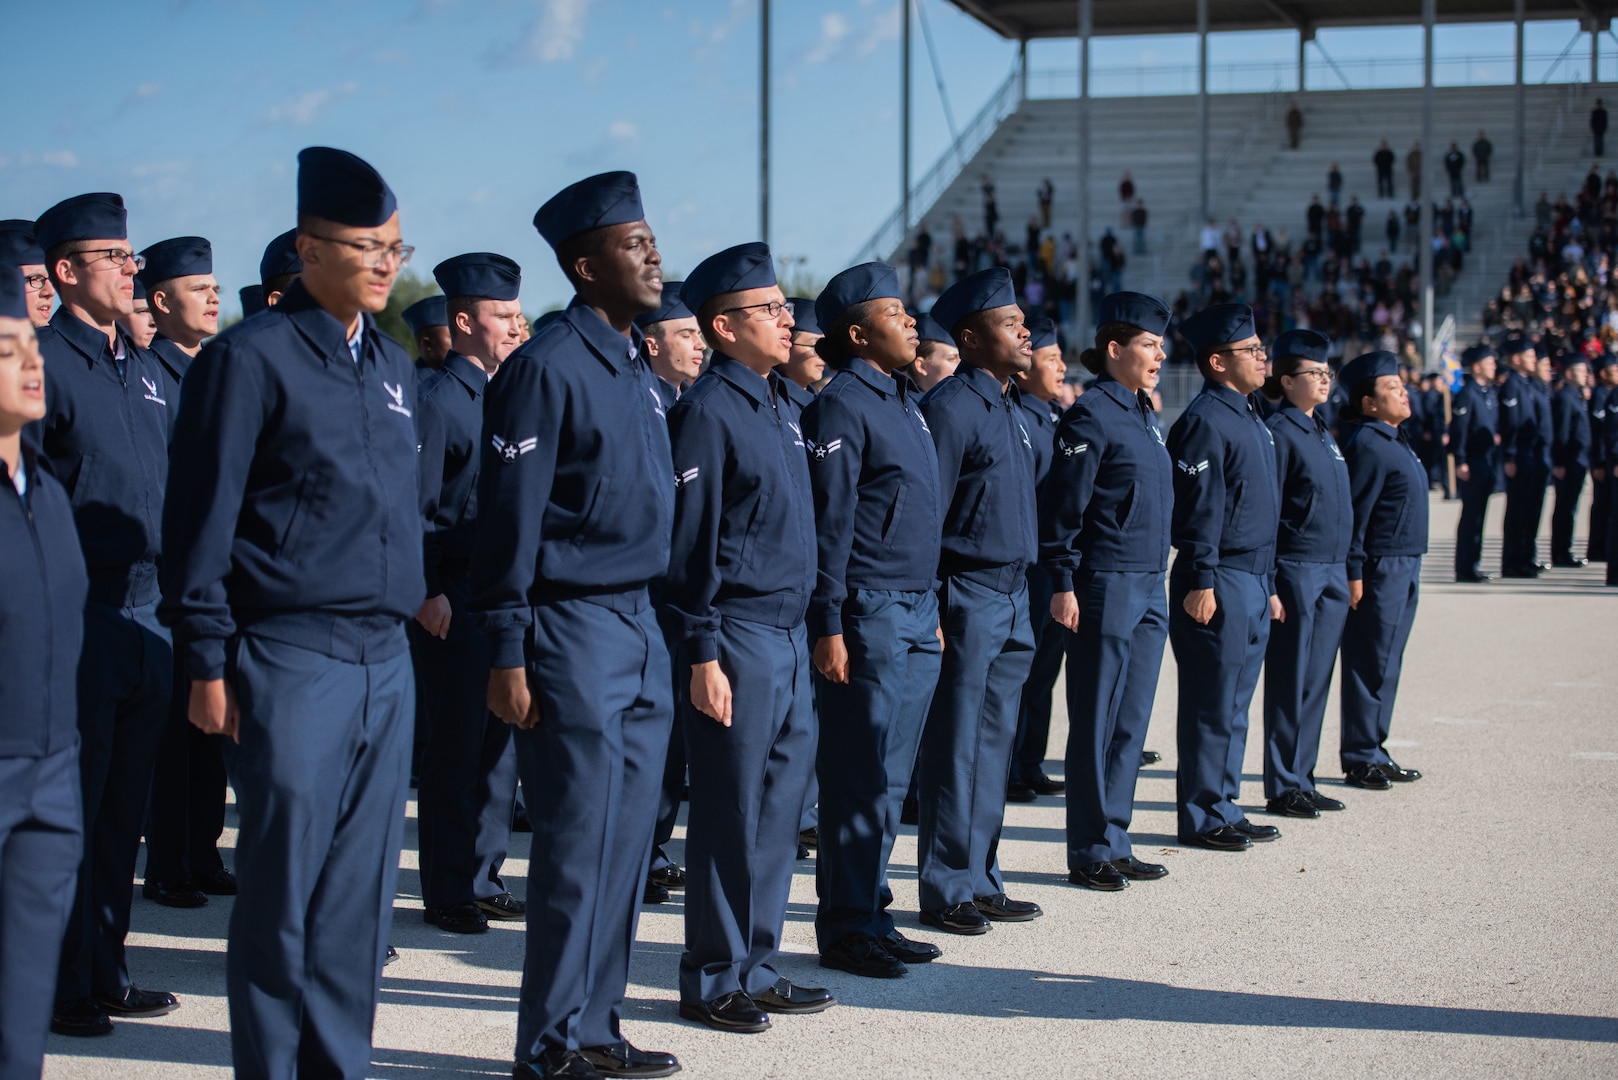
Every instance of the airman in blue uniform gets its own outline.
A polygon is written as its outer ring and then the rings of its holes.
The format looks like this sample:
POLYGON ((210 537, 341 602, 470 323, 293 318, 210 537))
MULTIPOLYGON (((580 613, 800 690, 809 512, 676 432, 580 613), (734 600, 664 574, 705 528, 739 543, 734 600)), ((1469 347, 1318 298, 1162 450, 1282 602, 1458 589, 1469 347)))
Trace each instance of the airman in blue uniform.
POLYGON ((1560 358, 1562 384, 1551 396, 1552 435, 1551 442, 1551 472, 1555 495, 1551 524, 1551 563, 1553 567, 1575 568, 1586 565, 1588 560, 1573 554, 1573 534, 1578 505, 1589 470, 1592 435, 1586 397, 1591 382, 1590 365, 1580 353, 1569 353, 1560 358))
POLYGON ((302 262, 296 242, 298 232, 295 228, 278 235, 267 245, 259 263, 261 298, 264 306, 274 306, 296 278, 302 271, 302 262))
POLYGON ((1276 827, 1252 824, 1237 803, 1252 700, 1268 642, 1271 616, 1278 608, 1273 585, 1274 555, 1279 517, 1279 489, 1273 436, 1262 421, 1257 392, 1265 380, 1265 351, 1256 333, 1251 308, 1238 304, 1217 305, 1186 319, 1180 330, 1194 349, 1205 385, 1170 430, 1167 446, 1175 466, 1172 538, 1178 553, 1169 578, 1169 637, 1178 665, 1178 827, 1180 842, 1227 852, 1279 837, 1276 827))
POLYGON ((1386 750, 1404 652, 1413 625, 1419 594, 1420 563, 1428 542, 1427 472, 1397 427, 1408 417, 1407 391, 1398 377, 1397 359, 1390 352, 1372 352, 1344 364, 1341 377, 1349 396, 1340 420, 1349 428, 1342 448, 1347 461, 1353 510, 1353 524, 1347 561, 1350 612, 1346 621, 1341 652, 1341 759, 1347 783, 1372 790, 1421 778, 1419 771, 1400 768, 1386 750))
POLYGON ((34 222, 23 219, 0 220, 0 264, 15 266, 22 272, 25 285, 25 300, 30 321, 35 328, 47 325, 50 319, 55 290, 45 265, 45 254, 36 241, 34 222))
POLYGON ((1534 578, 1544 572, 1538 557, 1537 538, 1550 469, 1551 422, 1548 390, 1537 376, 1538 355, 1534 343, 1520 338, 1509 340, 1503 348, 1512 369, 1499 391, 1499 433, 1506 492, 1506 504, 1502 550, 1502 576, 1508 578, 1534 578))
POLYGON ((517 768, 511 728, 487 711, 488 642, 470 614, 468 572, 477 526, 477 485, 484 444, 484 401, 487 387, 511 352, 521 343, 520 266, 502 255, 479 252, 455 256, 436 265, 433 276, 446 297, 452 347, 437 370, 423 377, 417 388, 417 451, 427 527, 424 544, 426 598, 410 628, 419 695, 429 706, 419 771, 418 798, 420 872, 425 921, 451 932, 476 933, 487 929, 488 919, 520 919, 527 909, 509 893, 499 873, 506 855, 517 782, 517 768))
POLYGON ((1588 402, 1591 430, 1591 474, 1593 490, 1589 522, 1586 558, 1593 563, 1606 561, 1612 487, 1607 483, 1610 467, 1618 462, 1609 460, 1603 437, 1603 426, 1618 384, 1618 356, 1604 350, 1592 360, 1595 383, 1588 402))
MULTIPOLYGON (((1047 752, 1053 693, 1068 640, 1068 629, 1050 620, 1051 577, 1045 568, 1034 562, 1028 569, 1029 607, 1036 643, 1035 655, 1020 699, 1017 731, 1007 792, 1007 801, 1031 802, 1036 796, 1060 794, 1065 790, 1065 783, 1047 777, 1043 767, 1047 752)), ((1040 315, 1028 321, 1033 364, 1028 372, 1014 376, 1035 456, 1036 505, 1043 509, 1060 409, 1053 402, 1067 373, 1055 321, 1040 315)))
POLYGON ((1454 568, 1457 583, 1486 583, 1490 578, 1481 570, 1482 536, 1488 501, 1498 485, 1499 399, 1495 384, 1496 356, 1493 347, 1485 342, 1463 352, 1462 363, 1467 375, 1452 403, 1449 447, 1454 459, 1456 479, 1462 504, 1457 532, 1454 568))
POLYGON ((1128 834, 1138 773, 1168 632, 1165 583, 1173 505, 1172 466, 1150 398, 1165 358, 1163 340, 1172 312, 1158 297, 1126 292, 1107 295, 1098 308, 1095 343, 1079 359, 1097 380, 1062 417, 1056 433, 1053 462, 1041 514, 1041 559, 1052 579, 1051 622, 1064 631, 1068 669, 1067 863, 1071 882, 1104 892, 1125 889, 1130 881, 1165 878, 1167 868, 1135 858, 1128 834))
POLYGON ((362 1077, 370 1071, 371 1037, 398 873, 415 691, 405 625, 423 601, 422 523, 416 462, 415 381, 409 357, 374 323, 411 248, 401 243, 395 196, 373 167, 345 151, 311 146, 298 154, 298 245, 305 271, 274 307, 212 340, 189 370, 176 429, 164 517, 163 616, 175 631, 188 675, 189 717, 203 731, 230 735, 237 742, 235 784, 240 830, 235 862, 241 890, 232 910, 226 964, 234 1065, 240 1075, 362 1077))
MULTIPOLYGON (((814 300, 801 297, 789 297, 787 303, 793 318, 790 357, 776 372, 782 376, 780 387, 785 417, 802 432, 802 414, 815 399, 817 386, 826 376, 826 363, 816 350, 816 342, 823 336, 814 311, 814 300)), ((815 771, 811 769, 807 781, 801 818, 798 857, 807 858, 811 850, 818 847, 818 784, 815 771)), ((812 680, 811 691, 816 688, 812 680)))
POLYGON ((867 977, 896 977, 942 954, 935 946, 907 938, 893 924, 887 868, 940 665, 941 636, 935 587, 939 561, 940 503, 936 454, 914 384, 900 371, 916 359, 915 323, 902 308, 897 270, 870 262, 839 273, 816 300, 817 350, 834 373, 802 417, 816 512, 818 575, 809 613, 821 724, 817 770, 820 806, 816 868, 818 903, 815 926, 821 965, 867 977))
POLYGON ((446 299, 443 295, 434 295, 415 302, 401 311, 401 316, 413 334, 417 353, 416 366, 423 371, 436 370, 441 367, 451 348, 451 338, 448 326, 446 299))
POLYGON ((168 405, 161 366, 116 324, 132 310, 134 277, 143 261, 128 244, 124 203, 116 194, 89 194, 65 200, 41 215, 35 231, 62 304, 38 336, 46 377, 46 415, 24 435, 69 493, 90 580, 84 627, 84 655, 97 660, 79 665, 78 697, 85 838, 75 909, 63 942, 52 1030, 65 1035, 97 1035, 111 1030, 110 1017, 158 1016, 178 1005, 172 994, 135 988, 124 958, 140 833, 174 675, 169 632, 157 622, 157 569, 168 455, 168 405))
POLYGON ((959 368, 924 397, 920 405, 937 447, 940 501, 945 507, 939 568, 941 621, 946 649, 923 740, 920 775, 919 867, 921 922, 952 933, 982 934, 996 922, 1026 922, 1043 914, 1036 903, 1007 898, 996 858, 1021 692, 1035 651, 1025 574, 1038 555, 1034 451, 1012 376, 1031 366, 1030 335, 1017 302, 1009 270, 994 268, 965 277, 938 297, 931 315, 954 336, 962 358, 959 368))
POLYGON ((31 305, 20 269, 0 264, 0 548, 8 554, 0 563, 0 748, 0 1042, 0 1077, 39 1077, 51 1015, 57 954, 72 907, 84 830, 75 699, 88 582, 69 496, 21 437, 23 427, 45 416, 45 367, 35 342, 31 305))
POLYGON ((681 296, 714 352, 710 366, 670 412, 669 429, 677 488, 665 601, 682 627, 677 669, 690 681, 685 727, 691 783, 687 838, 686 947, 679 966, 680 1015, 723 1031, 757 1032, 769 1027, 769 1013, 801 1014, 821 1011, 835 1003, 825 989, 796 986, 776 969, 795 857, 803 794, 815 755, 810 655, 804 620, 815 581, 815 521, 804 439, 784 412, 776 367, 790 358, 792 321, 766 244, 747 243, 721 251, 697 265, 682 286, 681 296))
POLYGON ((1592 439, 1596 449, 1595 457, 1602 465, 1604 476, 1602 482, 1607 494, 1607 512, 1604 553, 1606 562, 1605 585, 1618 587, 1618 377, 1618 368, 1609 359, 1601 368, 1608 390, 1602 408, 1592 414, 1592 439))
POLYGON ((620 1021, 671 723, 670 661, 647 588, 668 571, 675 483, 663 406, 633 319, 661 302, 662 265, 633 174, 615 171, 580 180, 552 197, 535 214, 535 227, 551 245, 576 295, 566 311, 511 354, 488 394, 471 604, 491 641, 490 706, 500 718, 517 727, 518 762, 533 827, 531 878, 546 885, 530 895, 514 1075, 529 1076, 666 1075, 679 1069, 674 1056, 637 1050, 621 1035, 620 1021))
POLYGON ((1266 422, 1274 438, 1281 499, 1274 585, 1282 616, 1272 622, 1264 669, 1264 788, 1269 812, 1305 820, 1345 808, 1343 803, 1318 792, 1314 776, 1328 696, 1348 607, 1346 564, 1353 515, 1346 461, 1335 440, 1315 412, 1328 398, 1332 380, 1326 359, 1331 340, 1316 331, 1301 329, 1281 333, 1274 341, 1272 384, 1282 393, 1280 409, 1266 422))

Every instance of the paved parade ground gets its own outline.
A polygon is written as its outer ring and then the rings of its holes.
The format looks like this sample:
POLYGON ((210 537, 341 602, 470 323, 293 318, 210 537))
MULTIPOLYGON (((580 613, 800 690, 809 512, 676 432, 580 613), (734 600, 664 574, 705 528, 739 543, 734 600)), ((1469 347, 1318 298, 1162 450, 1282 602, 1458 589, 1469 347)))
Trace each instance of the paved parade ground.
MULTIPOLYGON (((823 1015, 778 1017, 763 1035, 722 1034, 677 1019, 675 977, 683 930, 681 900, 644 909, 624 1032, 638 1046, 676 1052, 688 1077, 1399 1076, 1618 1076, 1618 590, 1601 587, 1601 567, 1556 571, 1537 581, 1450 584, 1456 503, 1433 502, 1433 542, 1389 747, 1396 760, 1426 777, 1380 793, 1341 786, 1333 695, 1319 773, 1324 791, 1349 803, 1347 811, 1304 822, 1263 815, 1259 722, 1248 742, 1242 801, 1255 820, 1280 824, 1283 838, 1238 854, 1180 848, 1174 841, 1174 662, 1167 656, 1147 745, 1166 759, 1142 773, 1132 834, 1140 857, 1169 865, 1171 877, 1106 895, 1066 884, 1062 798, 1010 807, 1000 855, 1010 895, 1042 904, 1045 917, 966 939, 918 928, 914 827, 901 834, 891 871, 902 930, 943 946, 944 958, 889 983, 819 969, 813 956, 814 862, 798 863, 781 971, 798 983, 829 986, 842 1004, 823 1015)), ((522 951, 522 925, 494 923, 482 937, 443 933, 421 921, 413 801, 392 937, 403 956, 385 972, 372 1076, 510 1076, 522 951)), ((46 1078, 228 1076, 230 1051, 223 979, 228 897, 195 911, 165 909, 136 892, 129 961, 137 985, 177 992, 184 1006, 165 1018, 120 1023, 110 1038, 51 1039, 46 1078)), ((528 837, 517 835, 505 871, 513 893, 525 895, 528 837)), ((1053 723, 1049 772, 1060 776, 1065 724, 1053 723)), ((1486 547, 1485 569, 1498 570, 1498 539, 1486 547)), ((1501 499, 1495 499, 1488 536, 1498 538, 1501 499)), ((670 854, 682 864, 681 828, 670 854)))

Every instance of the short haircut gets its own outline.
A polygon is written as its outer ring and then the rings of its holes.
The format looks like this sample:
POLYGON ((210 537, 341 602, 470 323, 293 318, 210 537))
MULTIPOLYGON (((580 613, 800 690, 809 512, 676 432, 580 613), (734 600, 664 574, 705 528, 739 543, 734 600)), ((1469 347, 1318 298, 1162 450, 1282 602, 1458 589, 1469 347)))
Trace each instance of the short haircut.
POLYGON ((605 250, 605 242, 609 226, 603 226, 578 233, 561 242, 556 249, 556 256, 559 266, 570 284, 577 288, 580 282, 575 273, 574 265, 578 259, 596 256, 605 250))
POLYGON ((297 273, 275 275, 261 283, 263 290, 266 295, 270 293, 284 293, 299 276, 297 273))

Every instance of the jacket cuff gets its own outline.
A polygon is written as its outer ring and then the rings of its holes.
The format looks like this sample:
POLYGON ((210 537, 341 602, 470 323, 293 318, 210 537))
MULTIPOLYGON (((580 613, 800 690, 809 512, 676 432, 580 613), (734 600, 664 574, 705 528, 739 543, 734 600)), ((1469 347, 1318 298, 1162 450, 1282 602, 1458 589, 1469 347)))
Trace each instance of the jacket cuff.
POLYGON ((694 665, 718 660, 717 636, 711 632, 705 631, 688 638, 685 643, 685 657, 688 664, 694 665))
POLYGON ((1358 559, 1350 558, 1346 564, 1347 574, 1347 578, 1350 582, 1363 580, 1363 559, 1358 559))
POLYGON ((1064 566, 1049 566, 1049 572, 1053 587, 1053 593, 1073 592, 1073 573, 1072 568, 1064 566))
MULTIPOLYGON (((226 658, 226 640, 222 638, 201 638, 184 643, 183 656, 186 672, 193 681, 208 681, 221 679, 225 676, 226 658)), ((180 693, 182 689, 177 687, 174 692, 180 693)))
POLYGON ((828 606, 820 610, 811 609, 807 622, 810 636, 814 638, 839 636, 844 633, 841 615, 841 604, 834 606, 828 606))
POLYGON ((487 632, 490 644, 490 667, 494 669, 520 668, 525 666, 524 646, 525 628, 518 626, 491 628, 487 632))
POLYGON ((1215 588, 1217 579, 1215 570, 1195 570, 1192 576, 1192 590, 1202 590, 1215 588))

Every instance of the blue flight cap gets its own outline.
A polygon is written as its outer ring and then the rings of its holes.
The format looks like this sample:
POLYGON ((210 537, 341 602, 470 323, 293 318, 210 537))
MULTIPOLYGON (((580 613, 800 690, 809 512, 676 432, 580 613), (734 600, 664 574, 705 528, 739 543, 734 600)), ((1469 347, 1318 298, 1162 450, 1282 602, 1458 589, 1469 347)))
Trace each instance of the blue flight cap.
POLYGON ((1384 376, 1400 374, 1400 361, 1394 353, 1384 350, 1379 350, 1364 354, 1355 358, 1344 365, 1340 374, 1340 384, 1351 391, 1363 382, 1384 376))
POLYGON ((1034 350, 1059 345, 1058 327, 1054 321, 1044 316, 1038 316, 1027 322, 1031 333, 1030 347, 1034 350))
POLYGON ((446 297, 441 295, 427 297, 418 301, 403 310, 401 316, 413 333, 418 336, 429 328, 448 325, 446 297))
POLYGON ((521 270, 519 265, 511 259, 494 253, 478 252, 459 255, 439 263, 433 270, 434 278, 446 297, 474 297, 502 301, 518 300, 521 281, 521 270))
POLYGON ((878 262, 867 262, 841 271, 832 278, 814 301, 814 311, 818 326, 832 327, 850 307, 873 299, 902 297, 897 270, 890 265, 878 262))
POLYGON ((750 242, 728 248, 705 259, 689 274, 681 289, 681 298, 687 308, 699 313, 702 306, 715 296, 748 290, 766 288, 777 284, 770 248, 762 242, 750 242))
POLYGON ((266 309, 263 286, 259 283, 242 287, 239 291, 239 296, 244 318, 251 316, 266 309))
POLYGON ((34 222, 23 219, 0 220, 0 264, 19 266, 45 264, 45 253, 36 241, 34 222))
POLYGON ((1172 315, 1171 309, 1157 296, 1135 292, 1117 292, 1102 298, 1097 317, 1097 325, 1120 323, 1160 336, 1164 336, 1172 315))
POLYGON ((644 214, 636 174, 626 171, 613 171, 592 176, 564 188, 540 207, 532 220, 536 230, 555 249, 571 237, 589 230, 644 220, 644 214))
POLYGON ((935 341, 955 345, 954 338, 929 314, 925 313, 917 316, 917 330, 920 341, 935 341))
POLYGON ((1017 305, 1011 272, 1003 267, 993 267, 966 276, 945 290, 932 305, 931 314, 941 327, 952 333, 966 316, 981 311, 1017 305))
POLYGON ((794 333, 813 335, 824 335, 815 311, 815 300, 802 297, 792 297, 787 300, 794 319, 794 333))
POLYGON ((20 269, 13 266, 0 265, 0 317, 25 320, 30 319, 26 291, 26 286, 20 269))
POLYGON ((681 299, 682 282, 674 281, 664 281, 662 286, 660 305, 652 311, 643 313, 635 317, 634 322, 643 329, 661 322, 690 318, 694 318, 694 314, 681 299))
POLYGON ((1506 339, 1502 346, 1502 354, 1508 356, 1513 356, 1518 353, 1531 350, 1533 347, 1532 343, 1523 337, 1514 335, 1506 339))
POLYGON ((165 240, 149 246, 140 253, 146 260, 145 266, 137 275, 147 287, 179 277, 213 274, 213 259, 211 245, 204 237, 187 236, 165 240))
POLYGON ((1582 353, 1576 352, 1566 352, 1559 356, 1557 360, 1557 366, 1559 370, 1565 370, 1570 367, 1579 364, 1588 364, 1588 360, 1582 353))
POLYGON ((1592 370, 1600 370, 1604 368, 1618 364, 1618 356, 1604 350, 1591 360, 1591 364, 1592 370))
POLYGON ((62 244, 75 240, 104 239, 127 240, 127 213, 122 197, 113 193, 91 193, 73 197, 58 203, 40 215, 35 225, 35 237, 40 248, 46 252, 62 244))
POLYGON ((1248 305, 1231 303, 1215 305, 1189 317, 1181 324, 1180 333, 1198 354, 1217 346, 1241 341, 1256 335, 1253 311, 1248 305))
POLYGON ((148 297, 146 286, 137 273, 132 282, 132 299, 139 301, 146 301, 148 297))
POLYGON ((297 229, 293 228, 275 237, 266 247, 259 265, 260 279, 261 283, 280 276, 301 274, 303 265, 296 246, 297 229))
POLYGON ((1463 367, 1470 367, 1478 361, 1496 357, 1495 349, 1488 342, 1472 345, 1463 352, 1460 361, 1463 367))
POLYGON ((1269 351, 1271 357, 1277 359, 1294 356, 1320 363, 1327 363, 1327 355, 1330 345, 1330 337, 1310 329, 1295 329, 1281 333, 1275 338, 1269 351))
POLYGON ((398 209, 396 197, 380 174, 364 160, 344 150, 318 146, 305 148, 298 155, 297 212, 350 227, 373 228, 386 223, 398 209))

